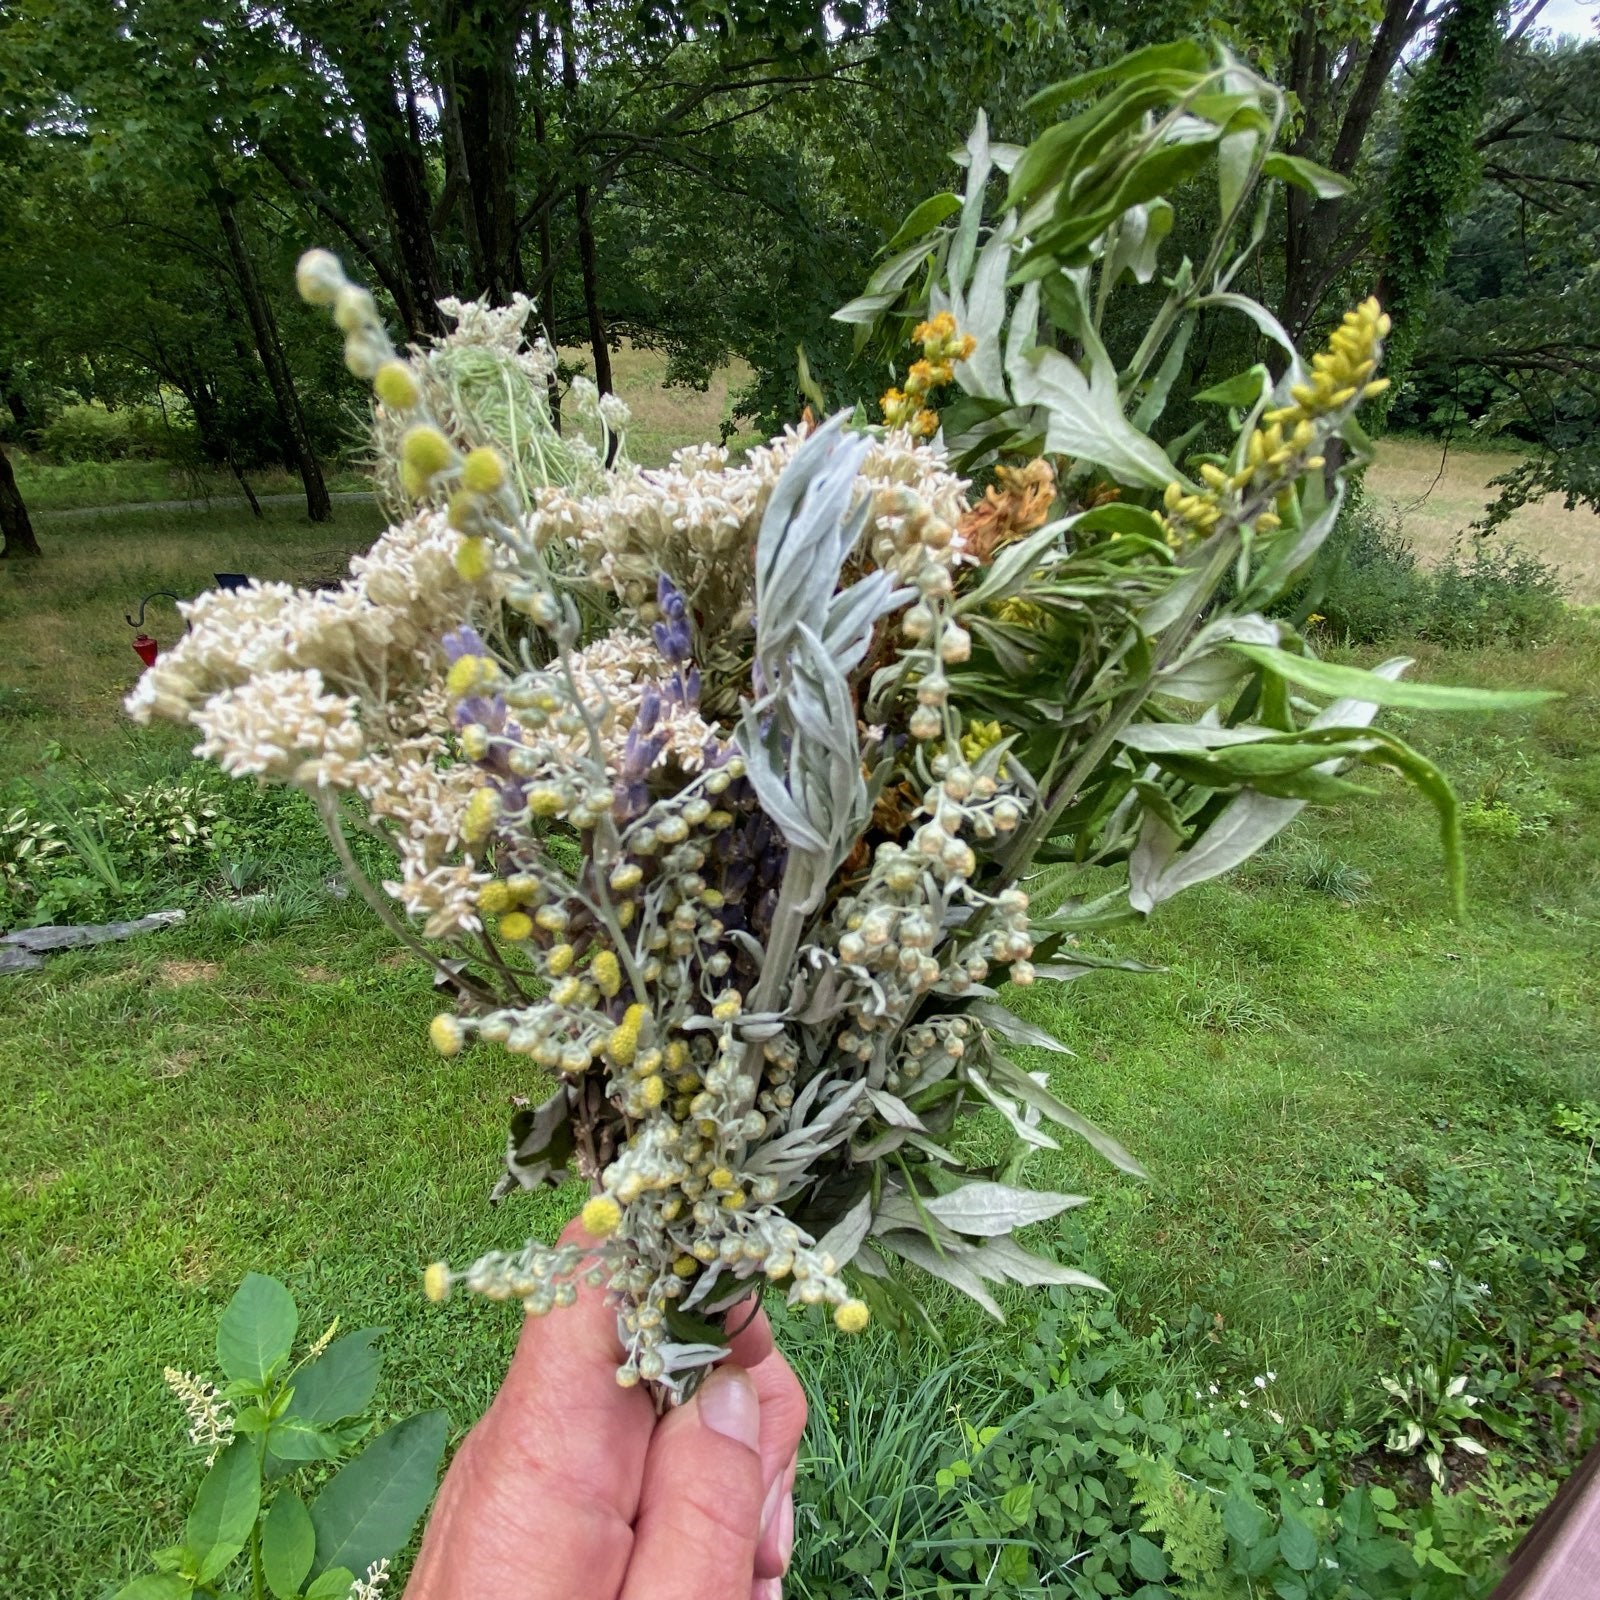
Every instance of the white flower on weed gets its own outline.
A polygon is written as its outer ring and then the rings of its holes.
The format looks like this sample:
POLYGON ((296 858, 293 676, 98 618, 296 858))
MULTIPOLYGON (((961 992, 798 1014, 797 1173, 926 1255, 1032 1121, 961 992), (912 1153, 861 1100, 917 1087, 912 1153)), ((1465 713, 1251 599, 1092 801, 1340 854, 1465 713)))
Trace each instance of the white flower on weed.
POLYGON ((230 1443, 234 1435, 235 1421, 227 1409, 228 1402, 219 1397, 213 1385, 185 1371, 168 1367, 163 1370, 163 1379, 184 1406, 190 1421, 189 1439, 191 1444, 208 1448, 206 1466, 212 1465, 220 1451, 230 1443))
POLYGON ((382 1592, 387 1585, 390 1563, 387 1557, 369 1565, 363 1578, 354 1579, 348 1593, 348 1600, 381 1600, 382 1592))
POLYGON ((1445 1263, 1441 1260, 1433 1258, 1427 1261, 1428 1268, 1435 1271, 1441 1271, 1445 1270, 1445 1263))

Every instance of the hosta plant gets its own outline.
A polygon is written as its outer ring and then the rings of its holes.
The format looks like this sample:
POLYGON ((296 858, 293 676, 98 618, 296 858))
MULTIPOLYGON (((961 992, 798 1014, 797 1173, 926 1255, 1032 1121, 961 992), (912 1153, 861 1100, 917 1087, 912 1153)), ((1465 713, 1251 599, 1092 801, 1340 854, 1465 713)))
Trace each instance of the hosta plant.
MULTIPOLYGON (((524 1059, 531 1104, 513 1122, 501 1191, 556 1182, 573 1166, 591 1188, 584 1243, 523 1245, 428 1274, 435 1295, 457 1283, 540 1315, 596 1280, 616 1299, 622 1380, 680 1397, 769 1280, 850 1330, 918 1306, 895 1261, 922 1267, 999 1313, 989 1285, 1093 1282, 1020 1246, 1013 1233, 1079 1202, 999 1180, 1021 1164, 976 1157, 957 1131, 970 1111, 1001 1119, 1023 1150, 1077 1135, 1123 1169, 1139 1170, 1120 1142, 1073 1111, 1013 1047, 1059 1047, 1001 1003, 1001 985, 1068 980, 1118 962, 1074 942, 1240 864, 1309 803, 1360 799, 1349 771, 1371 764, 1404 772, 1437 806, 1458 885, 1457 804, 1439 773, 1373 718, 1381 705, 1486 707, 1529 699, 1407 684, 1402 660, 1369 672, 1324 663, 1264 607, 1302 574, 1335 516, 1389 323, 1373 301, 1351 310, 1307 366, 1262 308, 1233 289, 1276 183, 1329 181, 1271 148, 1283 97, 1230 58, 1175 45, 1056 88, 1038 106, 1053 122, 1027 150, 990 146, 980 123, 965 151, 966 191, 919 205, 865 299, 846 309, 885 356, 912 339, 921 352, 884 399, 885 418, 810 418, 737 463, 710 444, 680 450, 667 468, 548 473, 499 413, 443 403, 438 351, 393 352, 373 301, 322 251, 301 264, 302 292, 333 309, 353 370, 371 379, 406 512, 333 594, 262 583, 190 604, 188 636, 140 681, 132 711, 187 720, 226 769, 302 786, 354 870, 345 830, 375 828, 395 843, 400 864, 371 902, 460 994, 431 1029, 438 1050, 505 1049, 524 1059), (1227 442, 1198 458, 1158 430, 1196 316, 1243 314, 1283 347, 1214 392, 1227 442), (1204 261, 1165 261, 1166 190, 1210 168, 1219 186, 1220 220, 1204 261), (1132 354, 1113 355, 1099 332, 1108 298, 1163 271, 1171 287, 1132 354), (1027 884, 1041 862, 1118 869, 1117 888, 1037 914, 1027 884), (981 493, 962 474, 995 468, 981 493)), ((516 346, 525 306, 460 323, 525 394, 547 368, 516 346)))

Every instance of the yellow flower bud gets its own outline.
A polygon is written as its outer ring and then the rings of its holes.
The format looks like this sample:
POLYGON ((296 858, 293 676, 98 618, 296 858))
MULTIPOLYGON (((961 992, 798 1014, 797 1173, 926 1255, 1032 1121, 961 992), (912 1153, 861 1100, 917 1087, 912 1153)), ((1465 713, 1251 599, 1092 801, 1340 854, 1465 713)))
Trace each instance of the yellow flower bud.
POLYGON ((452 1276, 448 1264, 442 1261, 437 1261, 430 1264, 425 1270, 423 1287, 426 1298, 432 1303, 440 1303, 447 1299, 451 1290, 452 1276))
POLYGON ((429 481, 426 476, 415 469, 407 462, 402 461, 400 468, 400 479, 402 488, 407 497, 412 500, 420 499, 427 493, 429 481))
POLYGON ((501 916, 497 922, 496 933, 502 939, 513 942, 520 942, 529 939, 534 931, 532 921, 524 912, 514 911, 501 916))
POLYGON ((646 1078, 640 1085, 639 1098, 644 1107, 649 1110, 654 1110, 660 1107, 665 1097, 665 1083, 659 1075, 646 1078))
POLYGON ((549 997, 552 1003, 559 1006, 570 1006, 578 1000, 582 986, 577 977, 570 975, 560 981, 551 989, 549 997))
POLYGON ((686 1279, 695 1275, 700 1265, 692 1255, 681 1255, 674 1261, 672 1269, 676 1276, 686 1279))
POLYGON ((622 1211, 617 1201, 608 1195, 596 1195, 586 1202, 580 1214, 583 1228, 593 1237, 604 1238, 614 1234, 622 1222, 622 1211))
POLYGON ((491 447, 481 446, 469 451, 462 464, 461 482, 465 490, 485 495, 497 493, 503 486, 505 481, 505 468, 499 454, 491 447))
POLYGON ((458 547, 455 556, 455 568, 459 576, 467 582, 479 582, 488 575, 492 566, 489 543, 485 538, 463 538, 458 547))
POLYGON ((590 968, 592 979, 602 995, 609 999, 615 997, 621 986, 621 972, 618 958, 612 951, 603 949, 596 953, 590 968))
POLYGON ((376 304, 370 292, 356 285, 346 283, 338 289, 334 297, 334 322, 346 334, 355 333, 379 320, 376 304))
POLYGON ((373 379, 374 390, 381 403, 392 410, 400 411, 412 409, 420 402, 421 390, 408 363, 396 359, 382 363, 373 379))
POLYGON ((447 1013, 440 1013, 433 1018, 429 1028, 430 1040, 437 1052, 443 1056, 450 1057, 459 1054, 464 1044, 463 1030, 455 1017, 447 1013))
POLYGON ((509 889, 505 883, 500 881, 492 881, 481 886, 477 894, 476 901, 478 908, 487 913, 496 915, 510 910, 513 902, 509 889))
POLYGON ((339 260, 333 253, 325 249, 313 249, 304 253, 297 264, 295 277, 297 290, 303 300, 313 305, 332 305, 347 280, 339 260))
POLYGON ((850 1334, 859 1333, 864 1330, 870 1319, 870 1313, 866 1304, 858 1299, 848 1299, 835 1308, 834 1319, 837 1328, 842 1332, 850 1334))
POLYGON ((731 1170, 725 1166, 720 1166, 713 1169, 707 1176, 707 1181, 715 1189, 728 1189, 732 1187, 734 1182, 734 1176, 731 1170))
POLYGON ((450 526, 458 532, 473 534, 481 534, 483 521, 483 510, 480 497, 463 490, 451 495, 448 503, 447 520, 450 526))
POLYGON ((575 954, 573 946, 567 943, 561 943, 554 946, 546 953, 545 968, 550 976, 558 978, 564 976, 572 966, 575 954))
POLYGON ((447 439, 437 428, 422 425, 410 428, 402 438, 401 453, 403 462, 424 478, 430 478, 447 469, 451 463, 454 453, 447 439))

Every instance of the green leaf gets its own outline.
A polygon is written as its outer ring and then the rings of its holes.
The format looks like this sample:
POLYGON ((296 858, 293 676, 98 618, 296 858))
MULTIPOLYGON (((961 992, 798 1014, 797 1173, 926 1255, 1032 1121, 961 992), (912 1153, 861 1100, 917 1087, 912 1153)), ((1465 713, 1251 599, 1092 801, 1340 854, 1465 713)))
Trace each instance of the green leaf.
POLYGON ((905 219, 885 248, 891 252, 907 245, 962 209, 962 199, 954 193, 945 192, 931 196, 920 203, 905 219))
POLYGON ((320 1357, 301 1368, 293 1377, 294 1393, 287 1415, 313 1423, 329 1423, 364 1413, 373 1398, 384 1358, 372 1344, 386 1329, 373 1326, 347 1335, 332 1343, 320 1357))
POLYGON ((323 1429, 303 1418, 289 1415, 274 1423, 267 1435, 268 1448, 279 1462, 299 1462, 336 1459, 339 1452, 337 1442, 323 1429))
POLYGON ((262 1566, 268 1586, 277 1600, 294 1600, 311 1569, 315 1553, 315 1530, 308 1510, 295 1491, 285 1489, 274 1499, 263 1524, 261 1547, 262 1566))
POLYGON ((1265 367, 1258 363, 1246 371, 1203 390, 1194 397, 1197 401, 1231 407, 1248 408, 1256 404, 1265 387, 1270 387, 1270 375, 1265 367))
POLYGON ((260 1384, 288 1357, 298 1325, 298 1312, 290 1292, 275 1279, 253 1272, 249 1273, 223 1313, 218 1325, 217 1350, 219 1363, 229 1378, 260 1384))
POLYGON ((342 1566, 326 1570, 316 1578, 305 1592, 304 1600, 344 1600, 355 1581, 356 1573, 350 1569, 342 1566))
POLYGON ((1169 1568, 1167 1558, 1161 1546, 1139 1534, 1130 1534, 1129 1545, 1130 1564, 1136 1576, 1148 1582, 1159 1582, 1168 1576, 1169 1568))
POLYGON ((374 1561, 397 1554, 431 1500, 448 1431, 447 1417, 442 1410, 412 1416, 374 1439, 361 1454, 341 1469, 320 1493, 310 1510, 316 1530, 316 1571, 338 1565, 362 1572, 374 1561))
POLYGON ((1308 191, 1320 199, 1338 198, 1348 192, 1349 185, 1347 180, 1332 170, 1306 158, 1275 151, 1267 157, 1263 167, 1264 176, 1280 179, 1308 191))
POLYGON ((1382 705, 1420 709, 1468 711, 1493 711, 1531 708, 1558 697, 1558 692, 1542 690, 1494 690, 1392 679, 1362 669, 1334 664, 1271 647, 1229 641, 1228 647, 1270 672, 1318 695, 1347 697, 1382 705))
POLYGON ((1318 1550, 1316 1536, 1307 1522, 1296 1514, 1285 1514, 1278 1536, 1280 1552, 1286 1564, 1296 1571, 1303 1572, 1311 1571, 1316 1566, 1318 1550))
POLYGON ((156 1573, 146 1575, 132 1581, 116 1593, 115 1600, 183 1600, 193 1592, 193 1583, 188 1579, 173 1573, 156 1573))
POLYGON ((221 1573, 242 1551, 254 1527, 260 1507, 261 1479, 256 1449, 249 1440, 239 1439, 230 1444, 219 1456, 202 1483, 186 1523, 186 1542, 195 1557, 197 1582, 207 1583, 221 1573))
POLYGON ((1026 109, 1040 117, 1052 115, 1063 105, 1097 92, 1111 84, 1150 72, 1159 71, 1199 75, 1207 71, 1211 64, 1207 51, 1195 41, 1181 40, 1147 46, 1130 52, 1113 63, 1074 76, 1037 93, 1026 102, 1026 109))
POLYGON ((1247 1550, 1261 1542, 1270 1531, 1270 1518, 1243 1486, 1236 1481, 1225 1498, 1222 1517, 1224 1530, 1241 1550, 1247 1550))

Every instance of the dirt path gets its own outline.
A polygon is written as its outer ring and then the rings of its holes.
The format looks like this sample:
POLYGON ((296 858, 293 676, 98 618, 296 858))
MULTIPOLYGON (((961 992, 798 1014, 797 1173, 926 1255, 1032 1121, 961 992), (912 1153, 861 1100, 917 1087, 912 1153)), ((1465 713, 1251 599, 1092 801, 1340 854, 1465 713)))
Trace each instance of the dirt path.
MULTIPOLYGON (((183 499, 121 503, 82 507, 30 509, 30 514, 41 521, 52 518, 63 519, 118 515, 128 513, 206 510, 218 505, 239 506, 248 504, 243 496, 218 494, 209 498, 183 499)), ((256 500, 263 506, 304 502, 304 494, 296 492, 258 495, 256 500)), ((371 491, 335 491, 330 494, 330 500, 337 503, 373 500, 371 491)))

